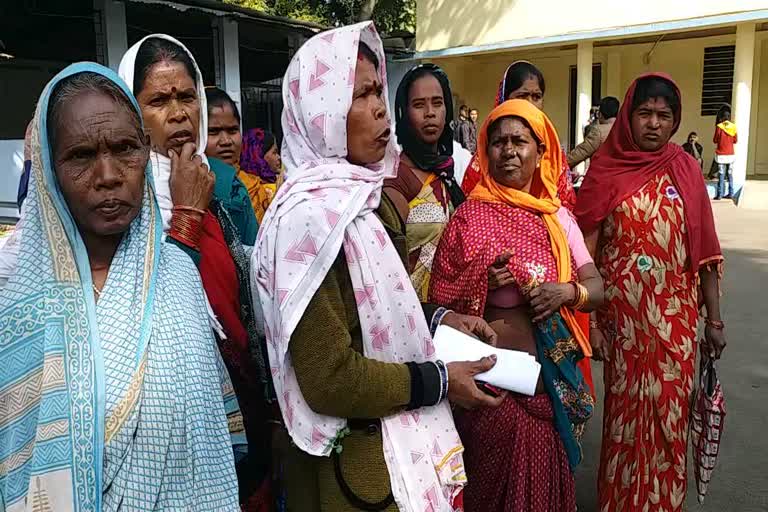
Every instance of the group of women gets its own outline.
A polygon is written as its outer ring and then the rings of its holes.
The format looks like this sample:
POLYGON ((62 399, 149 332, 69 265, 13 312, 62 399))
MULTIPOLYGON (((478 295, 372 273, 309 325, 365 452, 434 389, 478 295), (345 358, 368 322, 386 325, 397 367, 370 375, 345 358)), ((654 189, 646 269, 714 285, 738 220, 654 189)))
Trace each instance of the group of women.
POLYGON ((686 490, 687 420, 695 366, 697 318, 703 305, 706 325, 702 357, 719 357, 725 344, 718 300, 722 258, 702 177, 695 162, 671 142, 681 118, 681 94, 669 77, 651 73, 633 82, 611 135, 595 157, 577 199, 573 193, 556 130, 543 111, 544 77, 530 62, 513 63, 504 75, 495 107, 479 131, 478 149, 462 186, 454 180, 452 98, 448 77, 434 64, 412 68, 398 87, 392 134, 383 46, 371 22, 326 31, 306 42, 293 57, 283 82, 283 172, 273 136, 258 129, 241 136, 238 106, 224 91, 205 87, 193 56, 169 35, 148 35, 125 54, 118 75, 96 64, 73 64, 52 79, 41 95, 29 135, 31 180, 13 252, 0 255, 13 271, 0 294, 0 506, 4 510, 264 510, 319 511, 368 510, 441 511, 576 511, 573 472, 582 459, 580 440, 594 409, 588 357, 605 361, 605 415, 598 491, 602 510, 681 510, 686 490), (494 358, 448 364, 436 359, 432 335, 444 324, 501 347, 529 352, 542 364, 535 395, 529 397, 477 385, 473 377, 494 367, 494 358))

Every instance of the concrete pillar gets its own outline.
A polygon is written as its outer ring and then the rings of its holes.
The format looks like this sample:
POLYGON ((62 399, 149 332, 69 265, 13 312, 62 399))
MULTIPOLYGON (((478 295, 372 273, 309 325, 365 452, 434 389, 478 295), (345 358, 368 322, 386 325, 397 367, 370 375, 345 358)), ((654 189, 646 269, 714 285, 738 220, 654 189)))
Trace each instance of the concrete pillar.
POLYGON ((128 48, 127 39, 127 31, 125 5, 122 1, 108 0, 94 0, 94 22, 96 35, 97 53, 97 61, 101 64, 109 67, 115 71, 118 69, 120 61, 128 48))
POLYGON ((624 96, 624 92, 621 77, 621 55, 618 51, 613 51, 608 54, 607 63, 607 78, 606 95, 615 97, 622 101, 624 96))
POLYGON ((242 113, 240 72, 238 23, 234 20, 222 17, 217 17, 212 21, 213 27, 214 54, 216 85, 228 93, 235 102, 242 113))
POLYGON ((738 129, 738 143, 736 147, 736 160, 733 171, 734 186, 738 198, 741 194, 746 178, 750 132, 750 119, 752 107, 752 91, 755 45, 755 23, 746 23, 737 26, 733 86, 733 119, 738 129))
MULTIPOLYGON (((583 142, 583 128, 587 125, 592 104, 592 76, 593 54, 593 44, 590 40, 578 43, 577 56, 577 98, 576 137, 575 139, 577 144, 583 142)), ((580 164, 575 171, 580 174, 584 172, 584 164, 580 164)))

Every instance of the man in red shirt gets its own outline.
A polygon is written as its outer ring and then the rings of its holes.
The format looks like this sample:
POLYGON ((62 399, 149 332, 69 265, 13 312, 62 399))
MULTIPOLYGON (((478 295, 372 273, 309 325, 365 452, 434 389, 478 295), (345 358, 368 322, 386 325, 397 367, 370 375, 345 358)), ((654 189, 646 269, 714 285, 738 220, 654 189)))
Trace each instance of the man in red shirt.
POLYGON ((717 124, 713 141, 716 145, 715 160, 718 165, 718 185, 715 199, 719 199, 723 198, 730 199, 733 197, 733 164, 735 161, 735 152, 734 145, 738 142, 736 125, 730 121, 730 110, 723 110, 720 116, 720 122, 717 124), (727 180, 728 186, 727 194, 723 196, 724 181, 727 180))

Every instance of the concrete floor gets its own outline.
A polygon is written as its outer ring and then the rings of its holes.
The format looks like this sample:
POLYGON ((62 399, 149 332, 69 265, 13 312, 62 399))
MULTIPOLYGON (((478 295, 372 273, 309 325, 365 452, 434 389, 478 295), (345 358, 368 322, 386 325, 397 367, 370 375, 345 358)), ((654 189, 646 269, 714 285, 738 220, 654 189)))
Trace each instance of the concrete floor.
MULTIPOLYGON (((745 210, 724 202, 713 203, 719 235, 726 259, 726 267, 721 304, 729 344, 718 368, 726 399, 727 413, 723 440, 718 461, 706 499, 702 507, 697 504, 693 473, 689 469, 689 484, 686 510, 690 512, 768 512, 768 211, 745 210)), ((603 409, 599 407, 586 433, 583 446, 585 459, 576 475, 577 498, 580 512, 597 512, 596 483, 603 409)), ((601 364, 593 362, 593 370, 599 398, 603 393, 601 364)))

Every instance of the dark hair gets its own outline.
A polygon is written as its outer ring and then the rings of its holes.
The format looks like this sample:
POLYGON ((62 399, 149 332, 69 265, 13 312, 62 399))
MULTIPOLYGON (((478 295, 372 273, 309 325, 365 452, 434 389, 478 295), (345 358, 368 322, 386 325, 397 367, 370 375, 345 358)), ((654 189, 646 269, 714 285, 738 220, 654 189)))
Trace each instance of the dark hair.
POLYGON ((688 139, 689 139, 693 136, 698 136, 697 132, 693 131, 691 132, 690 132, 687 138, 688 139))
POLYGON ((461 111, 467 110, 467 111, 469 110, 467 106, 468 105, 461 105, 459 109, 461 111))
POLYGON ((137 129, 140 133, 142 125, 141 117, 134 105, 122 89, 116 84, 101 74, 90 72, 81 72, 68 77, 56 84, 51 93, 48 105, 48 135, 52 147, 55 146, 56 129, 60 126, 61 107, 83 93, 91 92, 106 95, 129 111, 137 129))
POLYGON ((542 144, 542 142, 532 128, 530 124, 527 120, 519 116, 512 115, 508 116, 503 116, 493 121, 489 126, 487 132, 487 138, 490 143, 491 136, 494 132, 500 125, 503 120, 510 119, 514 119, 518 120, 526 126, 529 130, 533 138, 538 144, 542 144))
POLYGON ((208 114, 210 115, 214 108, 223 108, 226 106, 230 106, 235 117, 240 124, 241 120, 240 114, 236 104, 232 98, 223 90, 217 87, 206 87, 205 92, 207 103, 208 114))
POLYGON ((480 113, 479 112, 477 108, 470 108, 469 110, 470 114, 472 112, 476 112, 480 113))
POLYGON ((600 103, 599 110, 603 117, 607 119, 614 118, 618 115, 618 112, 620 107, 620 103, 618 99, 612 96, 608 96, 603 98, 600 103))
POLYGON ((633 99, 632 113, 642 104, 653 98, 661 98, 665 100, 677 119, 679 114, 680 104, 680 98, 675 88, 671 82, 663 78, 651 76, 638 80, 633 99))
POLYGON ((374 66, 378 71, 380 63, 378 58, 373 50, 365 43, 361 41, 358 48, 358 55, 370 61, 374 66))
POLYGON ((163 39, 154 37, 146 40, 141 44, 136 56, 134 70, 133 90, 134 96, 138 96, 143 89, 147 75, 152 67, 159 62, 178 62, 182 64, 195 84, 197 84, 197 75, 195 65, 188 53, 182 48, 173 42, 163 39))
POLYGON ((716 117, 716 125, 726 120, 730 120, 731 106, 728 104, 723 104, 718 110, 716 117), (725 117, 726 113, 728 114, 727 118, 725 117))
POLYGON ((264 135, 262 145, 263 156, 272 148, 272 146, 278 144, 275 136, 271 131, 264 130, 264 135))
POLYGON ((545 94, 546 87, 544 77, 540 70, 531 63, 524 61, 519 61, 512 64, 508 69, 504 78, 504 84, 503 99, 507 99, 512 92, 518 89, 530 78, 536 78, 542 93, 545 94))

